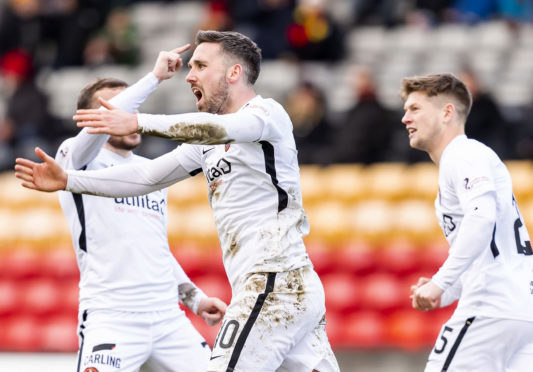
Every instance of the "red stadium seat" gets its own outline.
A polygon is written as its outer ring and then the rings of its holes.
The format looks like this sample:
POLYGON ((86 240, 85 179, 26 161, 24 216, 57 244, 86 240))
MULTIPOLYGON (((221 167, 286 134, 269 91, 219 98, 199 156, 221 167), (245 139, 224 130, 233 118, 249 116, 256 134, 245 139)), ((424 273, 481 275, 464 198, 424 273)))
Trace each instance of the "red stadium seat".
POLYGON ((42 254, 34 250, 26 248, 20 248, 7 253, 4 255, 3 271, 4 271, 2 276, 16 280, 21 280, 39 277, 42 275, 41 270, 42 254))
POLYGON ((34 351, 38 351, 41 343, 40 321, 36 318, 31 316, 19 316, 11 319, 5 326, 2 331, 3 335, 3 342, 5 342, 4 351, 22 351, 27 352, 34 351))
POLYGON ((2 318, 10 315, 17 314, 20 309, 21 303, 21 297, 16 282, 9 280, 0 280, 0 318, 2 318))
POLYGON ((325 291, 326 307, 328 311, 341 314, 344 314, 354 310, 361 306, 362 298, 362 292, 361 283, 355 275, 340 272, 342 273, 334 273, 322 276, 321 278, 325 291))
POLYGON ((77 317, 79 304, 79 289, 78 280, 69 280, 67 281, 63 281, 57 284, 57 289, 60 294, 58 309, 61 314, 77 317))
POLYGON ((423 246, 419 251, 421 267, 425 270, 436 273, 440 266, 444 263, 448 256, 449 248, 449 244, 445 241, 438 241, 429 243, 423 246))
POLYGON ((353 313, 344 318, 344 335, 341 340, 344 346, 359 348, 375 348, 383 345, 384 337, 384 326, 382 317, 379 313, 366 311, 353 313))
POLYGON ((192 279, 198 275, 211 274, 226 274, 222 263, 221 250, 215 248, 192 244, 186 245, 183 244, 178 247, 173 247, 172 252, 175 257, 187 275, 192 279))
POLYGON ((54 279, 63 280, 74 279, 79 280, 79 276, 80 276, 75 254, 72 249, 59 248, 55 249, 52 249, 46 252, 43 257, 42 266, 43 275, 54 279))
POLYGON ((345 321, 344 323, 345 316, 328 310, 326 314, 326 329, 329 341, 333 349, 345 345, 347 342, 344 341, 345 331, 345 321))
POLYGON ((77 318, 70 316, 64 316, 62 317, 55 317, 44 322, 42 326, 40 350, 50 352, 75 352, 78 348, 77 323, 77 318))
POLYGON ((379 259, 380 261, 379 254, 371 244, 363 243, 344 244, 335 254, 335 265, 336 271, 343 271, 358 275, 365 275, 377 270, 379 259))
POLYGON ((426 330, 428 323, 433 322, 426 314, 413 309, 411 310, 402 310, 395 312, 387 317, 385 323, 386 324, 385 339, 386 344, 394 347, 398 347, 410 351, 416 351, 428 346, 427 343, 426 330))
POLYGON ((386 243, 378 253, 380 261, 380 268, 388 272, 401 276, 411 274, 420 268, 420 253, 415 245, 407 241, 394 241, 386 243))
POLYGON ((30 314, 38 316, 46 316, 61 312, 60 300, 61 296, 56 282, 48 279, 35 279, 20 285, 20 289, 22 298, 22 311, 26 314, 30 314))
POLYGON ((336 252, 330 247, 324 244, 316 243, 308 243, 306 245, 308 254, 317 273, 321 276, 332 272, 336 270, 335 263, 336 265, 335 258, 336 252))
POLYGON ((365 309, 383 312, 391 311, 405 306, 405 304, 409 302, 408 291, 406 295, 405 289, 401 285, 397 278, 393 275, 385 273, 378 273, 367 276, 361 281, 362 293, 362 307, 365 309))

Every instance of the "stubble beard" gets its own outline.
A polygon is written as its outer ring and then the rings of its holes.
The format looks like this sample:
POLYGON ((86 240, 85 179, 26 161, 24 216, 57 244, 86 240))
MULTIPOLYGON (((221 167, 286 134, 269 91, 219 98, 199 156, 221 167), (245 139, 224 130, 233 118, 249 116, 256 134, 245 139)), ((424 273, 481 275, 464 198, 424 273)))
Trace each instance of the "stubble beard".
POLYGON ((224 77, 219 80, 219 83, 216 89, 213 93, 210 99, 206 99, 205 104, 205 110, 199 110, 206 112, 214 114, 220 114, 225 113, 227 106, 229 98, 229 86, 224 77))
POLYGON ((129 140, 128 136, 110 136, 109 140, 108 138, 108 143, 112 146, 118 149, 130 151, 133 150, 138 147, 141 141, 140 140, 134 141, 129 140))

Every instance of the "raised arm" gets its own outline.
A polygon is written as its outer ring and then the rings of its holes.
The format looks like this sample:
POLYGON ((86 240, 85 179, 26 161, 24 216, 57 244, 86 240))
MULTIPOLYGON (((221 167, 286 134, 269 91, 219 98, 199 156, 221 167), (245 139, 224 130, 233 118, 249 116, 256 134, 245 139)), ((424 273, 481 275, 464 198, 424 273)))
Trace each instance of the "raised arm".
MULTIPOLYGON (((65 169, 74 169, 79 170, 95 158, 103 145, 107 142, 109 135, 105 134, 101 134, 97 135, 88 133, 88 129, 84 128, 74 138, 63 143, 60 147, 56 155, 56 159, 65 169)), ((109 101, 109 105, 120 109, 126 112, 133 113, 157 87, 159 81, 152 71, 136 83, 118 94, 109 101)), ((99 109, 108 109, 103 106, 99 109)))

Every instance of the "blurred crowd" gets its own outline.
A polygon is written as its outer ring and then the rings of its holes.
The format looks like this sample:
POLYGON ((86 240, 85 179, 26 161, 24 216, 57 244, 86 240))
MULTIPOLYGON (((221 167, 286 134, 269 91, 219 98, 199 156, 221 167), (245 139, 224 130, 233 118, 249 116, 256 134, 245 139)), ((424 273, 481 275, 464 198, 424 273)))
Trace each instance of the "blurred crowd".
MULTIPOLYGON (((47 95, 40 90, 34 79, 42 68, 60 69, 70 66, 96 67, 106 65, 135 66, 142 62, 138 30, 130 15, 131 6, 142 1, 128 0, 5 0, 0 10, 0 170, 11 169, 15 156, 29 156, 36 144, 53 153, 60 141, 76 131, 49 112, 47 95)), ((335 64, 344 60, 346 53, 345 39, 348 31, 362 26, 375 25, 391 28, 406 24, 425 29, 448 23, 474 24, 495 19, 505 20, 511 29, 524 22, 532 23, 533 13, 532 0, 345 0, 349 14, 344 14, 341 20, 333 15, 325 0, 197 0, 205 5, 205 12, 197 29, 235 30, 247 34, 260 45, 265 60, 316 61, 327 64, 335 64)), ((353 105, 343 112, 333 112, 324 91, 312 81, 302 77, 298 85, 286 94, 283 102, 294 123, 294 131, 301 164, 358 163, 370 164, 375 162, 392 161, 418 162, 428 160, 423 153, 409 149, 405 132, 401 123, 402 110, 386 108, 380 101, 371 66, 354 65, 347 78, 352 91, 353 105)), ((461 75, 473 93, 474 103, 467 125, 468 135, 492 146, 503 159, 533 159, 533 105, 521 108, 521 115, 506 116, 469 67, 465 65, 461 75)))

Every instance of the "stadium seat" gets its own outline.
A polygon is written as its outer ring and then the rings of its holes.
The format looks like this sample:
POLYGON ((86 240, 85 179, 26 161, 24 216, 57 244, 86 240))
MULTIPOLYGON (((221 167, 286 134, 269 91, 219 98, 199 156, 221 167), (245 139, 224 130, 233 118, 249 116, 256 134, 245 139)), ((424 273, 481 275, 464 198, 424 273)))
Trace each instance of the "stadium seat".
POLYGON ((363 309, 378 311, 384 314, 399 308, 404 307, 409 303, 409 292, 403 289, 395 276, 387 273, 376 273, 364 277, 361 282, 362 294, 362 305, 363 309))
POLYGON ((72 316, 77 317, 78 310, 79 304, 79 284, 78 280, 72 279, 56 282, 57 290, 60 295, 57 308, 57 312, 63 315, 68 316, 72 316))
POLYGON ((48 250, 43 254, 42 261, 42 266, 41 268, 43 276, 59 280, 79 279, 79 270, 78 268, 75 254, 72 248, 68 247, 60 247, 58 248, 53 248, 48 250))
POLYGON ((60 300, 62 296, 55 281, 48 279, 36 279, 19 284, 19 289, 21 292, 22 303, 21 304, 21 311, 25 314, 29 314, 37 316, 49 316, 61 312, 61 304, 60 300))
POLYGON ((360 280, 353 274, 342 272, 325 275, 321 277, 325 292, 326 308, 331 312, 344 315, 359 308, 362 302, 362 293, 364 290, 361 285, 360 280))
POLYGON ((343 318, 344 334, 341 340, 341 345, 357 348, 374 348, 383 345, 384 339, 384 326, 383 317, 377 312, 364 311, 353 313, 343 318))
POLYGON ((426 327, 433 320, 424 313, 412 309, 410 310, 403 310, 397 311, 387 317, 385 321, 385 343, 390 346, 404 349, 410 351, 417 351, 427 346, 426 327))
POLYGON ((416 246, 414 246, 409 240, 396 240, 387 242, 376 252, 376 256, 378 256, 380 261, 380 269, 399 276, 409 275, 415 272, 420 266, 420 261, 419 252, 416 246))
POLYGON ((76 317, 68 316, 62 316, 60 317, 55 317, 44 321, 41 328, 41 337, 39 349, 40 351, 53 352, 75 352, 78 348, 77 323, 76 317))
POLYGON ((333 247, 324 243, 312 242, 306 243, 307 251, 310 258, 316 271, 320 276, 328 274, 334 271, 338 271, 337 262, 335 258, 337 253, 333 247))
POLYGON ((17 284, 15 281, 7 279, 0 279, 0 319, 4 318, 11 315, 17 314, 20 309, 21 303, 21 298, 17 284))
POLYGON ((341 272, 345 272, 357 275, 365 275, 376 271, 381 264, 382 260, 374 245, 372 245, 366 242, 354 242, 350 243, 344 244, 334 251, 335 270, 341 272))
POLYGON ((2 338, 5 345, 3 349, 5 351, 30 352, 38 351, 41 344, 41 337, 40 320, 32 316, 21 315, 13 318, 6 324, 2 331, 3 336, 2 338))
POLYGON ((421 245, 418 253, 419 257, 420 265, 420 271, 429 272, 435 273, 448 257, 449 245, 443 235, 442 239, 434 241, 421 245))
POLYGON ((3 272, 1 276, 15 280, 24 280, 39 277, 42 275, 41 269, 42 255, 36 250, 29 247, 18 247, 18 248, 6 253, 3 258, 3 272))

